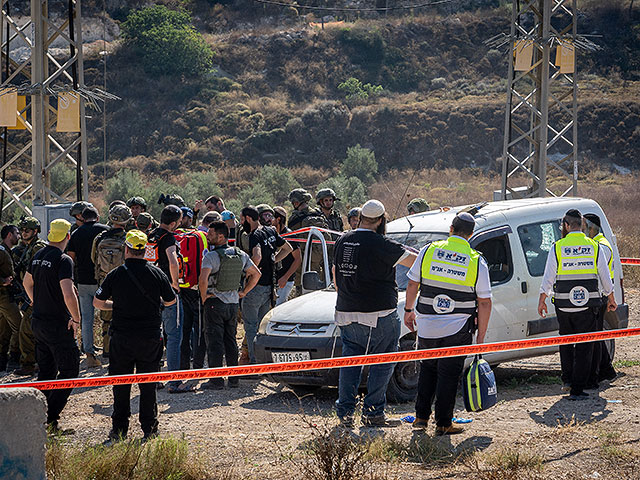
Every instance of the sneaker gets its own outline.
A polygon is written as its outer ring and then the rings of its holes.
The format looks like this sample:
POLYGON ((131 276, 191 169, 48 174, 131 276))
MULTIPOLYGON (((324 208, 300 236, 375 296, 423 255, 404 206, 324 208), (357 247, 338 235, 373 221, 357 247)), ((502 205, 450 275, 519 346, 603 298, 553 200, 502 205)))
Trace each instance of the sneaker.
POLYGON ((47 424, 47 431, 48 435, 53 436, 64 436, 71 435, 75 434, 75 430, 71 428, 65 429, 61 429, 58 424, 58 422, 51 422, 47 424))
POLYGON ((380 427, 395 427, 401 424, 401 420, 396 420, 388 419, 383 413, 382 415, 372 416, 362 416, 361 419, 362 425, 366 427, 371 427, 375 428, 380 427))
POLYGON ((144 434, 141 441, 143 443, 145 443, 158 437, 158 431, 156 430, 153 431, 144 433, 144 434))
POLYGON ((568 396, 567 399, 571 401, 579 401, 586 400, 589 398, 589 394, 585 392, 582 392, 578 393, 573 393, 568 396))
POLYGON ((87 368, 97 368, 102 367, 102 363, 94 354, 88 353, 86 355, 86 364, 87 368))
POLYGON ((416 418, 412 424, 413 429, 419 430, 423 430, 427 428, 428 424, 428 419, 424 419, 417 417, 416 418))
POLYGON ((102 444, 102 446, 106 447, 110 447, 121 441, 125 440, 127 436, 127 432, 116 432, 112 429, 109 434, 107 438, 102 444))
POLYGON ((564 392, 569 392, 571 389, 571 385, 568 383, 563 383, 562 388, 561 386, 561 391, 564 392))
POLYGON ((22 376, 32 376, 34 375, 36 370, 34 365, 26 365, 22 366, 13 372, 15 375, 22 376))
POLYGON ((453 425, 453 424, 447 427, 445 427, 437 426, 435 430, 435 435, 437 436, 450 435, 459 434, 463 432, 464 432, 464 428, 459 426, 453 425))

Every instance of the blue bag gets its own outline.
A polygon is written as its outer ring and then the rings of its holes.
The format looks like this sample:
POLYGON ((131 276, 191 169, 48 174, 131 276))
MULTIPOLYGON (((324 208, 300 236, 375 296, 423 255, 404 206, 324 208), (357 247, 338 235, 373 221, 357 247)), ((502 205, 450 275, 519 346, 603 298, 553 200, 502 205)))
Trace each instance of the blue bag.
POLYGON ((487 361, 483 360, 481 355, 476 355, 470 366, 466 369, 463 379, 463 395, 465 407, 468 412, 475 412, 485 410, 493 406, 497 403, 497 388, 494 374, 487 361))

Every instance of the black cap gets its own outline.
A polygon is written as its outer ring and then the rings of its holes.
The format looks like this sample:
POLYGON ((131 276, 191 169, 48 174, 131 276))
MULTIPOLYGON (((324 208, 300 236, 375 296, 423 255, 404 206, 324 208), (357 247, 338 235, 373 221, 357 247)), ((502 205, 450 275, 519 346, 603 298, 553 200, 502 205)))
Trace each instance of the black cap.
POLYGON ((565 217, 572 217, 578 219, 582 219, 582 214, 576 209, 570 209, 565 213, 565 217))
POLYGON ((595 225, 599 228, 601 228, 601 221, 599 216, 598 215, 589 213, 584 215, 584 218, 595 225))

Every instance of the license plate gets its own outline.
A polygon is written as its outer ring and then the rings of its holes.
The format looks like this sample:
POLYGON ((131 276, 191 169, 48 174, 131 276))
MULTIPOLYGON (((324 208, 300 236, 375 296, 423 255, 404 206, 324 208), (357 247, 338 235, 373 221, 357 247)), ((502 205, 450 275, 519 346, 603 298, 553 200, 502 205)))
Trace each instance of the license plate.
POLYGON ((310 360, 310 352, 306 351, 299 352, 271 352, 272 360, 275 363, 286 363, 310 360))

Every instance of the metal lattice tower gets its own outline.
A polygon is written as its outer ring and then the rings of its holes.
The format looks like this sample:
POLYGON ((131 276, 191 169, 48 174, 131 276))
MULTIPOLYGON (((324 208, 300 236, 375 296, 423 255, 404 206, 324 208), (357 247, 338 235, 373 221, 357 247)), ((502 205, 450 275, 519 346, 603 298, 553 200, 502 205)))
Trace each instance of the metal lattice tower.
POLYGON ((3 130, 7 154, 1 167, 2 179, 0 186, 10 200, 1 206, 3 211, 15 204, 31 215, 31 210, 23 201, 30 197, 33 205, 84 199, 88 198, 88 182, 85 111, 85 99, 79 94, 80 110, 80 133, 56 133, 57 113, 56 91, 75 91, 84 87, 82 43, 81 0, 68 0, 68 11, 54 12, 59 14, 57 21, 50 15, 47 0, 31 0, 31 19, 21 27, 11 15, 10 7, 14 0, 0 0, 2 11, 0 25, 0 37, 2 41, 2 88, 17 88, 19 94, 27 95, 26 109, 27 115, 26 127, 28 133, 3 130), (76 185, 64 192, 53 192, 50 181, 51 169, 60 162, 73 167, 76 172, 76 185), (31 182, 19 190, 5 181, 6 169, 27 168, 31 165, 31 182), (17 61, 11 58, 11 46, 19 39, 30 48, 30 56, 23 61, 17 61), (61 39, 69 53, 66 60, 57 60, 51 51, 52 43, 61 39))
POLYGON ((501 198, 533 197, 577 195, 578 162, 577 139, 577 89, 575 59, 573 73, 561 73, 560 69, 552 59, 555 47, 560 44, 578 47, 580 40, 577 36, 577 0, 513 0, 512 16, 510 37, 508 86, 503 153, 501 198), (534 43, 531 67, 526 71, 516 71, 514 63, 517 48, 522 48, 524 42, 534 43))

